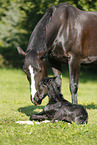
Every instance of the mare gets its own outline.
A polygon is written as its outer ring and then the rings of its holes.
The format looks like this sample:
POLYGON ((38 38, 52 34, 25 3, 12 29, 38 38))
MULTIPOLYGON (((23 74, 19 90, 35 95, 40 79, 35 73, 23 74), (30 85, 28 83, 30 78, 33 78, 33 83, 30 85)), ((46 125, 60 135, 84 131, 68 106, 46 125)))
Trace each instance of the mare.
POLYGON ((60 121, 64 121, 72 123, 72 122, 76 122, 78 124, 82 124, 87 123, 88 119, 88 114, 84 107, 80 105, 76 104, 73 104, 64 99, 62 94, 60 92, 56 83, 55 84, 55 79, 57 78, 53 77, 51 78, 47 77, 42 80, 44 81, 41 81, 39 85, 38 90, 35 95, 35 102, 39 104, 41 104, 42 100, 46 97, 47 94, 49 98, 49 101, 47 105, 45 107, 42 112, 36 114, 32 114, 30 118, 30 120, 36 120, 40 121, 45 120, 51 120, 53 122, 56 120, 60 121))
POLYGON ((34 102, 35 97, 34 96, 38 88, 39 83, 43 80, 43 78, 47 76, 47 64, 45 60, 46 58, 47 57, 55 76, 57 76, 56 82, 58 86, 58 87, 61 91, 62 73, 62 64, 68 64, 69 68, 70 82, 70 90, 72 97, 72 103, 78 104, 77 103, 77 98, 78 84, 80 69, 80 65, 90 63, 97 62, 97 12, 93 12, 83 11, 69 4, 65 3, 64 3, 57 6, 53 6, 47 10, 47 11, 38 23, 32 33, 30 37, 30 38, 26 52, 25 52, 19 47, 17 47, 19 54, 21 54, 25 57, 23 69, 26 73, 31 87, 31 100, 35 105, 35 100, 34 102))

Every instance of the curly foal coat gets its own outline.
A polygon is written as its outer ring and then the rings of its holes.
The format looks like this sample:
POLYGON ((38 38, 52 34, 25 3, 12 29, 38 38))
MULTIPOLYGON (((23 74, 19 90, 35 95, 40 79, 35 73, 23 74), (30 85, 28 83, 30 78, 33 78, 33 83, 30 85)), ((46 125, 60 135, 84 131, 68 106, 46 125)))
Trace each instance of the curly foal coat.
POLYGON ((38 91, 36 93, 34 98, 34 102, 36 102, 36 104, 41 104, 41 102, 46 95, 48 95, 49 99, 49 101, 47 105, 45 107, 42 112, 36 114, 32 114, 30 118, 32 120, 39 120, 39 121, 48 119, 49 120, 55 121, 56 120, 64 121, 69 122, 76 122, 78 124, 82 124, 87 123, 88 119, 88 114, 86 110, 83 106, 77 104, 73 104, 64 99, 62 94, 60 94, 60 92, 55 82, 55 77, 52 78, 46 77, 39 85, 38 91))

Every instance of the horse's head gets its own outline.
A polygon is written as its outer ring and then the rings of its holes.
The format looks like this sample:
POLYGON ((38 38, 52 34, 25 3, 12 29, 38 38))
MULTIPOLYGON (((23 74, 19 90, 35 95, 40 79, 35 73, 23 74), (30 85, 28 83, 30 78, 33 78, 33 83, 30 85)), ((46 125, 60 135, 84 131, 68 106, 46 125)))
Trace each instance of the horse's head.
POLYGON ((27 76, 28 80, 30 84, 31 92, 31 101, 35 104, 33 100, 35 93, 37 92, 39 83, 43 80, 43 78, 47 76, 47 69, 45 64, 45 60, 43 59, 43 55, 45 54, 41 53, 41 54, 36 52, 35 50, 31 50, 27 53, 26 53, 19 47, 17 47, 19 54, 23 54, 21 55, 25 56, 24 62, 23 69, 27 76))

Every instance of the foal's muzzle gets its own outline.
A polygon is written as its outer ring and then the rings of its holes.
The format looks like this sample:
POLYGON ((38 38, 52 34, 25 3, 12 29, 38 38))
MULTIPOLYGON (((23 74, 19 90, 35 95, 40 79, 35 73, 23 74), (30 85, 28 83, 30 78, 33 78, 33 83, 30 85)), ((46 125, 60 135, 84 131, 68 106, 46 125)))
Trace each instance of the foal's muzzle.
POLYGON ((41 100, 37 100, 36 102, 35 98, 32 98, 32 95, 30 98, 32 103, 36 105, 37 105, 41 104, 41 100))
POLYGON ((31 95, 30 98, 30 99, 33 104, 38 105, 38 104, 32 97, 31 95))

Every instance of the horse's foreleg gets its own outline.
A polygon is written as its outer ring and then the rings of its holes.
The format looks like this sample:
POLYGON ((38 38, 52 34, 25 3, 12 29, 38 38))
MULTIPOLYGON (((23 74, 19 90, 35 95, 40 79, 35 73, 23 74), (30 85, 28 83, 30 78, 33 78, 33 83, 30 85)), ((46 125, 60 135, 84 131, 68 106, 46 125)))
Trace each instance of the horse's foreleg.
POLYGON ((80 67, 80 59, 78 58, 79 59, 74 59, 71 55, 69 62, 69 68, 70 82, 70 90, 72 97, 72 102, 73 104, 77 104, 77 98, 78 84, 79 77, 80 67))
POLYGON ((55 61, 50 57, 48 57, 49 62, 51 66, 54 76, 58 78, 55 79, 55 81, 61 93, 62 80, 62 73, 61 62, 60 64, 57 60, 55 61))
POLYGON ((56 80, 55 80, 58 87, 61 93, 62 80, 62 75, 61 71, 58 70, 53 67, 52 68, 55 78, 57 76, 56 80))

